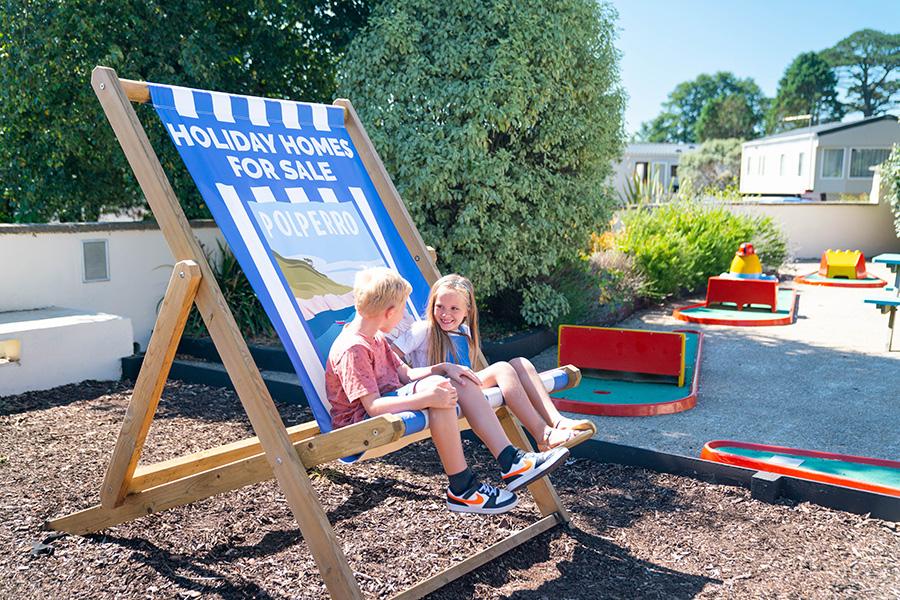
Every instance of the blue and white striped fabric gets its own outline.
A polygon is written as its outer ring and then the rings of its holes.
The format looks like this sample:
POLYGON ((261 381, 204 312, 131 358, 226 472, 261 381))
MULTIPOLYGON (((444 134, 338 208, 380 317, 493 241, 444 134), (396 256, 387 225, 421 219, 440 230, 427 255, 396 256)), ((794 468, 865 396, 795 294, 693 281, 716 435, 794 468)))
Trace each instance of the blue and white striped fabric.
POLYGON ((414 287, 407 310, 411 319, 420 319, 430 289, 387 212, 344 125, 344 110, 337 106, 258 98, 178 87, 149 84, 152 102, 227 242, 259 298, 291 358, 316 419, 323 432, 332 429, 324 382, 324 367, 330 346, 343 324, 353 318, 351 282, 356 271, 369 266, 387 266, 400 272, 414 287))

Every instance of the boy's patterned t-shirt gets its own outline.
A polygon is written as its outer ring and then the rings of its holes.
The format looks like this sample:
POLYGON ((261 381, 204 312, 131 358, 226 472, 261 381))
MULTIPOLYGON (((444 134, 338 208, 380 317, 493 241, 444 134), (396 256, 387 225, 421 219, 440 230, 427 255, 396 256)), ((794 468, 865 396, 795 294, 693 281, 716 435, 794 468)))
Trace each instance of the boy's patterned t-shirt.
POLYGON ((369 337, 357 332, 344 331, 338 336, 332 347, 326 365, 325 380, 327 397, 331 405, 332 424, 337 428, 364 420, 368 415, 359 399, 372 393, 382 396, 401 387, 398 369, 403 364, 390 347, 383 335, 379 332, 375 337, 369 337))

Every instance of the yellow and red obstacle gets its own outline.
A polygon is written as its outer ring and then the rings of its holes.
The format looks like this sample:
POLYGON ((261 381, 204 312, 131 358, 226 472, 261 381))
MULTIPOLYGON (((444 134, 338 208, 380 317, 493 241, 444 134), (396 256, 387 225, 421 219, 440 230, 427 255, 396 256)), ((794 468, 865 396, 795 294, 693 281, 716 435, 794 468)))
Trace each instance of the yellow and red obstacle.
POLYGON ((754 246, 750 243, 742 243, 732 260, 728 273, 721 276, 740 279, 753 279, 774 280, 774 276, 764 275, 762 272, 762 266, 758 255, 756 254, 754 246))
POLYGON ((752 244, 743 242, 735 254, 728 273, 708 278, 706 298, 704 302, 675 309, 672 316, 683 321, 707 324, 746 326, 762 326, 793 324, 796 304, 796 293, 790 289, 780 289, 776 277, 763 274, 760 260, 752 244))
POLYGON ((571 364, 581 368, 582 378, 578 386, 551 395, 554 403, 561 410, 586 414, 610 416, 649 416, 675 413, 690 409, 696 405, 702 344, 702 333, 692 330, 677 330, 671 332, 563 325, 559 328, 558 364, 571 364))
POLYGON ((828 249, 822 253, 818 271, 804 275, 796 277, 795 281, 802 284, 838 287, 878 288, 886 286, 887 282, 868 273, 863 252, 856 250, 836 250, 828 249))

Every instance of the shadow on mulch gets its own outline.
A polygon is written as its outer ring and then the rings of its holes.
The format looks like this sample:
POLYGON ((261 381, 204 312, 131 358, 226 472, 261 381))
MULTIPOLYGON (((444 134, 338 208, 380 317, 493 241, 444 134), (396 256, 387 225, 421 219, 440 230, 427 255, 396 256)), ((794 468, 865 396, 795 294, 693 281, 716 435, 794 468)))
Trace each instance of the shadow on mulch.
MULTIPOLYGON (((93 542, 106 544, 111 543, 131 551, 129 560, 150 568, 163 578, 185 590, 201 590, 205 593, 209 593, 213 590, 224 598, 239 598, 272 599, 282 597, 271 595, 258 584, 238 576, 223 577, 221 572, 215 568, 221 563, 227 563, 234 559, 234 553, 220 552, 215 561, 191 555, 171 552, 145 539, 139 538, 128 538, 109 535, 89 535, 85 537, 93 542), (198 584, 198 580, 204 583, 198 584)), ((253 546, 259 550, 251 556, 262 556, 275 553, 288 546, 295 545, 302 539, 299 530, 268 532, 260 543, 253 546)))
POLYGON ((510 574, 527 577, 529 571, 539 569, 540 564, 554 560, 550 550, 550 542, 567 536, 576 544, 570 560, 561 560, 552 565, 559 575, 550 578, 541 570, 538 577, 548 579, 535 589, 514 591, 504 598, 527 600, 545 600, 549 598, 627 598, 642 597, 687 598, 697 596, 709 583, 722 583, 717 579, 684 573, 637 558, 619 546, 591 533, 573 527, 565 530, 555 529, 496 559, 473 574, 451 583, 428 597, 433 600, 446 600, 474 597, 478 587, 500 588, 512 581, 510 574))

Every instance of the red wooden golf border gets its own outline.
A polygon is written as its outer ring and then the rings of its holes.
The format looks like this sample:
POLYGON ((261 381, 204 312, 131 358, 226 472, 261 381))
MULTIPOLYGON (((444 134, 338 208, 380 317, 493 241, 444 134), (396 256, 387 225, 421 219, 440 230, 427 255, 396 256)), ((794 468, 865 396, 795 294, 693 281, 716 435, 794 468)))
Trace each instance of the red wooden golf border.
POLYGON ((878 288, 885 287, 888 282, 867 272, 867 277, 877 279, 877 282, 849 283, 853 281, 862 281, 860 280, 841 280, 841 282, 833 281, 812 281, 805 279, 812 275, 818 275, 817 271, 798 276, 794 278, 794 282, 806 285, 812 285, 832 287, 857 288, 878 288))
POLYGON ((721 446, 729 446, 751 450, 795 455, 888 467, 900 469, 900 462, 890 460, 784 447, 771 445, 724 440, 714 440, 706 443, 701 451, 701 459, 768 472, 772 472, 797 478, 838 485, 900 497, 900 489, 859 481, 844 477, 814 472, 797 467, 776 464, 752 458, 727 453, 727 450, 717 450, 721 446))
MULTIPOLYGON (((790 290, 793 292, 788 315, 774 319, 760 320, 751 320, 739 319, 729 320, 712 317, 696 317, 684 314, 683 311, 690 309, 705 307, 707 306, 705 302, 684 306, 674 310, 672 316, 677 319, 684 321, 693 323, 719 325, 744 326, 767 326, 788 325, 794 322, 797 294, 795 290, 790 290)), ((735 308, 734 313, 740 313, 735 308)))
POLYGON ((584 402, 562 398, 550 397, 559 410, 584 414, 603 416, 652 416, 677 413, 693 408, 696 404, 699 384, 700 364, 703 340, 703 333, 697 330, 683 329, 671 330, 676 333, 694 334, 698 335, 698 342, 690 394, 683 398, 661 403, 637 404, 608 404, 584 402))

